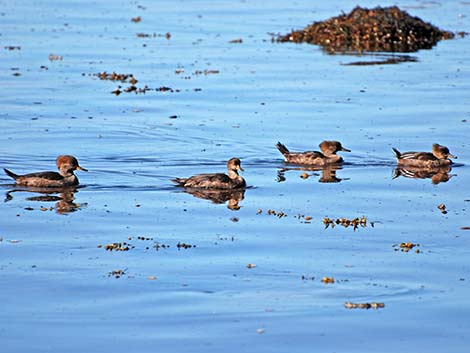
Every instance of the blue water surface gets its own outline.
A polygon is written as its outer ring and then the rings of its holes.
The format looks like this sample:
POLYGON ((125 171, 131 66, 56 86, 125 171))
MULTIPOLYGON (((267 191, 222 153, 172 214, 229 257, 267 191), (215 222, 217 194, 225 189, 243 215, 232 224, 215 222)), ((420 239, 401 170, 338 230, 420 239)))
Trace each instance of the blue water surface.
MULTIPOLYGON (((417 61, 392 65, 345 65, 359 61, 373 61, 384 56, 327 55, 319 46, 272 42, 272 37, 351 10, 356 1, 148 1, 0 1, 0 81, 5 91, 0 96, 0 166, 21 173, 54 169, 58 154, 74 154, 89 173, 77 172, 82 187, 67 192, 47 194, 15 187, 5 174, 0 175, 0 189, 5 202, 0 203, 0 304, 0 342, 3 352, 461 352, 467 352, 470 341, 470 267, 469 212, 470 49, 468 36, 440 42, 435 48, 410 54, 417 61), (206 172, 223 172, 228 158, 240 157, 249 188, 242 195, 217 201, 199 198, 173 186, 171 179, 206 172), (428 150, 437 142, 447 146, 458 158, 447 180, 394 177, 395 163, 392 146, 404 151, 428 150), (280 140, 293 150, 313 150, 323 139, 337 139, 353 152, 343 154, 346 164, 332 176, 319 170, 302 170, 286 166, 274 145, 280 140), (97 74, 104 71, 135 75, 138 88, 150 88, 144 93, 110 93, 131 84, 98 79, 97 74), (323 217, 352 219, 366 216, 367 226, 324 228, 323 217), (346 309, 343 303, 385 303, 382 309, 346 309), (129 242, 130 251, 106 251, 106 244, 129 242), (398 247, 403 241, 419 245, 405 253, 398 247), (322 277, 334 277, 335 283, 323 284, 322 277), (117 270, 125 271, 118 279, 111 272, 117 270), (437 207, 444 203, 446 214, 437 207), (164 86, 171 91, 155 91, 164 86)), ((360 6, 395 5, 448 31, 469 31, 470 6, 467 2, 391 1, 361 1, 360 6)))

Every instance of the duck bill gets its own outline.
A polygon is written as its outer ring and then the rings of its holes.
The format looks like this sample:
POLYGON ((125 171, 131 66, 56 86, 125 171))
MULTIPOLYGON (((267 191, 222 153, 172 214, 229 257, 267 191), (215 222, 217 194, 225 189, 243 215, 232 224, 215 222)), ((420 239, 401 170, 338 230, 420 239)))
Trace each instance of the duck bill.
POLYGON ((239 171, 244 172, 244 170, 240 165, 238 168, 239 171))
POLYGON ((88 172, 88 169, 84 168, 80 166, 77 166, 76 169, 79 170, 83 171, 88 172))
POLYGON ((458 159, 457 156, 450 154, 448 154, 448 158, 458 159))
POLYGON ((352 151, 346 148, 342 147, 341 150, 342 151, 346 152, 350 152, 352 151))

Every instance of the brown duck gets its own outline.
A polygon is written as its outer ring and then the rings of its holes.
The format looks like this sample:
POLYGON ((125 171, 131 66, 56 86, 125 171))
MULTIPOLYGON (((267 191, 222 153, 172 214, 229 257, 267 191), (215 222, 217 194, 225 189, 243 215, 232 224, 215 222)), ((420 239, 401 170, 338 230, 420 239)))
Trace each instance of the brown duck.
POLYGON ((172 181, 180 186, 188 188, 213 189, 217 189, 222 190, 242 188, 246 186, 244 178, 239 175, 238 171, 243 171, 240 159, 236 158, 231 158, 227 163, 228 175, 223 173, 209 174, 200 174, 192 176, 188 178, 174 178, 172 181))
POLYGON ((324 141, 319 144, 321 152, 317 151, 295 152, 290 152, 284 144, 278 142, 276 146, 283 156, 284 156, 285 162, 291 163, 322 166, 333 164, 339 164, 343 162, 343 158, 335 153, 342 151, 347 152, 351 152, 349 149, 342 147, 341 143, 337 141, 324 141))
POLYGON ((450 153, 448 148, 444 146, 437 144, 433 144, 432 148, 432 152, 407 152, 401 153, 395 148, 393 148, 399 166, 406 166, 428 168, 433 168, 451 165, 452 161, 448 158, 452 158, 456 159, 457 157, 451 154, 450 153))
POLYGON ((6 174, 15 180, 16 185, 32 187, 61 187, 74 186, 79 184, 78 178, 74 175, 74 171, 77 170, 88 171, 79 165, 77 160, 75 157, 68 155, 62 155, 56 158, 56 164, 59 172, 50 171, 33 173, 22 175, 18 175, 5 168, 4 170, 6 174))

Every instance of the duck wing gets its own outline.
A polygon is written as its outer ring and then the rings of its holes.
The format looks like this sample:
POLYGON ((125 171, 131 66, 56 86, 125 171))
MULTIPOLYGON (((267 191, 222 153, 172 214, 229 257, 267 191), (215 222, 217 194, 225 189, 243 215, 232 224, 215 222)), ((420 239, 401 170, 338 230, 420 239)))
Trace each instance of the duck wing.
POLYGON ((56 172, 51 171, 41 172, 31 173, 23 175, 19 175, 14 173, 7 169, 4 169, 5 173, 12 178, 18 181, 23 180, 27 178, 29 179, 34 178, 44 179, 51 180, 59 180, 63 179, 63 176, 56 172))
POLYGON ((221 173, 216 174, 202 174, 196 175, 186 179, 184 183, 178 184, 184 187, 191 188, 223 190, 242 188, 246 186, 245 180, 243 178, 239 177, 235 179, 230 178, 228 175, 221 173))
POLYGON ((419 160, 423 161, 434 160, 438 159, 431 153, 427 152, 404 152, 406 153, 402 153, 399 158, 401 159, 410 160, 419 160))
POLYGON ((187 179, 184 184, 185 187, 197 188, 218 189, 226 189, 232 187, 232 179, 227 175, 223 173, 217 173, 215 174, 201 174, 193 176, 187 179))
POLYGON ((291 163, 304 164, 311 164, 313 160, 315 160, 319 158, 324 158, 324 156, 321 152, 315 151, 308 151, 304 152, 299 152, 291 153, 287 156, 286 157, 286 161, 291 163))
POLYGON ((23 178, 37 178, 51 180, 59 180, 63 179, 63 176, 57 172, 49 171, 45 171, 47 172, 43 172, 31 173, 27 174, 18 176, 18 179, 23 178))
POLYGON ((56 172, 43 172, 31 173, 23 175, 17 175, 13 173, 7 173, 10 177, 14 178, 17 185, 26 186, 40 187, 63 186, 59 183, 63 183, 64 178, 62 175, 56 172))

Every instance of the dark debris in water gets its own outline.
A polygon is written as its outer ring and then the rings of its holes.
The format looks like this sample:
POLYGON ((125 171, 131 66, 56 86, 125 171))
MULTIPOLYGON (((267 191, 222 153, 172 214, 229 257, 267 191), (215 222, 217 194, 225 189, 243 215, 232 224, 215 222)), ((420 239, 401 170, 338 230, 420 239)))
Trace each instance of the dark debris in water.
POLYGON ((164 243, 155 242, 154 246, 153 246, 157 252, 160 248, 165 249, 169 248, 170 246, 171 245, 162 244, 164 243))
POLYGON ((118 81, 123 82, 129 82, 134 85, 138 82, 134 77, 133 74, 122 74, 114 72, 110 73, 104 71, 96 74, 94 75, 98 77, 102 80, 118 81))
POLYGON ((125 275, 127 270, 128 269, 121 270, 123 269, 118 269, 116 270, 111 271, 108 273, 108 277, 113 277, 117 279, 125 275))
POLYGON ((445 204, 441 204, 436 207, 441 211, 442 214, 447 214, 448 212, 446 208, 446 205, 445 204))
MULTIPOLYGON (((351 219, 344 218, 340 218, 332 219, 325 216, 322 221, 325 226, 325 229, 330 227, 333 228, 337 225, 340 225, 346 228, 352 227, 354 231, 358 228, 361 227, 365 228, 368 224, 373 228, 376 222, 369 222, 365 216, 361 216, 360 218, 358 217, 351 219)), ((259 215, 265 214, 269 216, 274 216, 280 219, 288 217, 287 213, 283 211, 277 211, 273 209, 269 209, 264 212, 261 208, 257 210, 256 214, 259 215)), ((299 219, 301 223, 308 224, 312 223, 313 217, 308 215, 299 213, 299 214, 292 216, 293 217, 299 219)))
POLYGON ((203 69, 205 70, 198 69, 191 73, 187 73, 185 69, 181 67, 177 68, 174 72, 175 74, 180 76, 182 80, 183 79, 186 80, 190 80, 194 77, 196 77, 214 75, 220 74, 220 70, 214 69, 203 69))
POLYGON ((334 277, 326 277, 326 276, 322 278, 321 281, 322 282, 326 284, 331 284, 335 283, 335 281, 334 277))
MULTIPOLYGON (((325 229, 330 227, 333 228, 337 225, 341 225, 345 228, 352 227, 354 231, 360 226, 364 228, 365 227, 367 226, 367 217, 363 216, 359 218, 357 217, 353 219, 341 218, 333 219, 326 217, 323 218, 323 224, 325 225, 325 229)), ((370 223, 371 227, 375 227, 373 222, 369 222, 370 223)))
POLYGON ((205 76, 213 74, 219 74, 220 72, 220 70, 210 69, 212 70, 206 69, 204 70, 196 70, 194 73, 194 75, 205 75, 205 76))
POLYGON ((196 245, 192 245, 187 243, 182 242, 178 242, 177 247, 179 249, 187 249, 191 248, 196 247, 196 245))
POLYGON ((98 245, 98 249, 99 248, 103 247, 106 251, 128 251, 133 248, 136 247, 131 244, 126 242, 116 242, 114 243, 110 243, 103 246, 102 245, 98 245))
MULTIPOLYGON (((268 209, 266 212, 267 215, 271 215, 275 216, 279 218, 287 217, 288 216, 285 212, 281 211, 276 211, 272 209, 268 209)), ((257 214, 259 215, 263 213, 263 211, 262 209, 258 209, 257 214)))
POLYGON ((50 53, 48 57, 49 61, 53 62, 54 61, 61 61, 63 60, 63 56, 50 53))
POLYGON ((416 248, 415 252, 418 253, 422 252, 417 247, 421 246, 420 245, 415 243, 407 242, 403 242, 399 244, 394 244, 393 247, 395 251, 409 252, 411 250, 416 247, 416 248))
MULTIPOLYGON (((126 87, 119 86, 110 93, 118 96, 123 93, 127 93, 144 94, 150 91, 159 92, 168 92, 172 93, 177 92, 181 92, 181 89, 174 89, 170 87, 164 86, 152 88, 147 85, 140 87, 136 85, 139 81, 135 77, 133 74, 125 74, 113 72, 109 73, 105 71, 94 74, 88 76, 96 76, 101 80, 105 80, 114 82, 129 83, 130 85, 126 87)), ((198 92, 203 89, 198 88, 194 88, 193 91, 198 92)), ((87 74, 81 74, 84 76, 87 74)))
POLYGON ((136 36, 139 38, 159 38, 163 37, 167 39, 167 40, 171 39, 171 33, 168 32, 164 34, 150 33, 152 34, 146 33, 143 33, 141 32, 136 34, 136 36))
MULTIPOLYGON (((136 248, 136 246, 129 242, 133 240, 139 241, 139 243, 144 245, 137 246, 138 249, 143 247, 146 252, 152 248, 157 252, 161 249, 166 249, 170 248, 170 245, 155 241, 153 237, 139 236, 133 237, 129 236, 125 242, 117 242, 111 243, 104 245, 100 244, 96 247, 103 248, 107 251, 113 252, 126 252, 136 248), (147 243, 151 242, 151 244, 147 243)), ((187 249, 194 248, 197 246, 195 245, 184 242, 179 242, 175 245, 178 250, 183 249, 187 249)))
POLYGON ((301 30, 297 30, 277 37, 277 42, 284 42, 307 43, 321 45, 327 52, 343 52, 347 51, 364 52, 374 52, 378 51, 385 52, 413 52, 423 49, 431 49, 439 40, 454 38, 454 33, 442 30, 418 18, 410 15, 396 6, 388 7, 378 7, 370 9, 357 6, 348 14, 343 14, 324 21, 315 22, 301 30))
POLYGON ((344 302, 344 307, 348 309, 375 309, 384 308, 385 306, 385 304, 380 302, 362 303, 358 303, 346 302, 345 304, 344 302))

